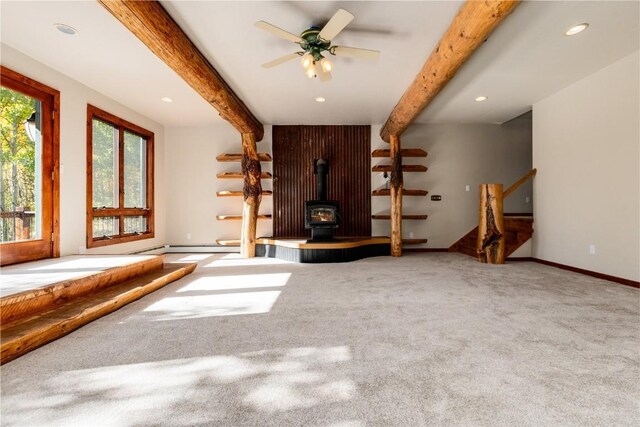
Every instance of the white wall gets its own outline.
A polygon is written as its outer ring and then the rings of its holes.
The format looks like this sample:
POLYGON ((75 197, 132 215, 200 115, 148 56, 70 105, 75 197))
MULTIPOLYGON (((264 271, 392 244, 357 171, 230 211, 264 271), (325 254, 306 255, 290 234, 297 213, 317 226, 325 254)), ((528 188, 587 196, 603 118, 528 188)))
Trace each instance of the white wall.
POLYGON ((135 112, 105 96, 6 45, 1 44, 1 63, 5 66, 60 91, 61 108, 60 115, 60 246, 62 256, 81 253, 124 253, 165 244, 165 172, 164 147, 165 143, 163 127, 157 123, 135 112), (155 238, 86 250, 86 120, 88 103, 96 106, 153 132, 155 136, 155 238))
MULTIPOLYGON (((216 192, 224 190, 242 190, 243 183, 242 179, 217 179, 216 174, 222 172, 241 171, 240 162, 218 162, 215 156, 225 153, 241 153, 241 135, 229 124, 225 124, 197 127, 170 127, 166 128, 167 152, 167 199, 170 201, 167 206, 168 229, 167 234, 167 242, 172 245, 213 245, 217 239, 240 239, 241 221, 216 221, 216 215, 242 215, 243 197, 216 197, 216 192)), ((266 152, 271 154, 271 126, 265 126, 265 134, 263 140, 257 143, 258 152, 266 152)), ((258 220, 257 237, 272 236, 272 220, 258 220)), ((260 214, 272 214, 272 196, 263 196, 260 210, 260 214)), ((272 172, 272 162, 262 162, 263 172, 272 172)), ((272 190, 271 180, 262 180, 263 190, 272 190)))
POLYGON ((533 105, 533 163, 539 169, 534 189, 535 207, 535 230, 532 255, 541 259, 633 280, 640 280, 640 174, 640 108, 639 103, 640 55, 636 52, 533 105), (590 255, 589 245, 595 245, 595 254, 590 255))
MULTIPOLYGON (((428 244, 415 247, 438 248, 447 248, 478 224, 478 186, 484 183, 503 183, 505 189, 531 169, 531 117, 527 114, 502 125, 482 124, 444 124, 412 125, 401 138, 402 148, 421 148, 428 152, 428 158, 403 158, 403 164, 424 164, 430 169, 425 173, 404 173, 404 189, 426 189, 430 193, 425 197, 403 197, 403 214, 429 214, 427 221, 403 220, 403 238, 409 238, 412 232, 415 238, 429 238, 428 244), (431 201, 430 195, 442 195, 442 201, 431 201), (469 184, 470 192, 464 191, 469 184)), ((532 212, 532 204, 524 201, 533 194, 530 181, 505 200, 505 212, 532 212)), ((389 213, 389 197, 372 197, 372 213, 389 213)), ((372 223, 372 235, 389 235, 389 221, 375 219, 372 223)), ((372 126, 372 149, 390 147, 379 138, 380 126, 372 126)), ((372 173, 372 189, 383 188, 385 184, 382 173, 372 173)), ((390 160, 373 158, 372 164, 387 164, 390 160)))

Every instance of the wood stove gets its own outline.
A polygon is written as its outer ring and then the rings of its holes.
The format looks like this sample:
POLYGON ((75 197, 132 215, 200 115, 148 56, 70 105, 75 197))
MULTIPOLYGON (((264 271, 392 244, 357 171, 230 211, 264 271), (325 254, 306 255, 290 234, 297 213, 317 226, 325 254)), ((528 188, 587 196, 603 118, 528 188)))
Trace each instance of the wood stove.
POLYGON ((339 219, 338 202, 334 200, 327 200, 326 192, 327 186, 327 177, 329 169, 328 161, 325 159, 314 160, 314 174, 316 175, 317 189, 317 200, 313 200, 305 201, 305 229, 311 229, 312 233, 311 241, 333 241, 333 230, 339 226, 339 219))

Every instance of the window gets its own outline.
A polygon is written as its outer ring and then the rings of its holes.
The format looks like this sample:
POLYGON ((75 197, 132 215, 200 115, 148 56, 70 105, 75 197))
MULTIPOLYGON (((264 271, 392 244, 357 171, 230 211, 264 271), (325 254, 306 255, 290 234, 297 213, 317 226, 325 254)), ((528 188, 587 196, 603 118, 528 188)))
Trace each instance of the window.
POLYGON ((87 247, 94 247, 149 238, 153 238, 153 145, 155 134, 88 104, 87 167, 88 172, 87 189, 87 247))

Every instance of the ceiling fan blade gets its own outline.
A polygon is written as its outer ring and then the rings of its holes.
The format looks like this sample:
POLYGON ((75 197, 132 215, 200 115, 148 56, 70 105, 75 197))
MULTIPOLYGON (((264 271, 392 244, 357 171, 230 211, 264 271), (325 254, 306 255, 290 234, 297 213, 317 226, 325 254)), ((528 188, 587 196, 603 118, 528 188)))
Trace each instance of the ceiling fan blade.
POLYGON ((336 46, 331 48, 330 52, 336 56, 348 57, 352 58, 365 59, 370 60, 377 59, 380 54, 379 51, 357 48, 348 47, 342 46, 336 46))
POLYGON ((354 15, 347 11, 343 9, 339 9, 327 23, 323 28, 318 35, 321 38, 327 41, 331 41, 354 19, 354 15))
POLYGON ((271 68, 291 60, 300 57, 300 54, 296 52, 296 53, 289 54, 281 57, 272 61, 262 64, 263 69, 264 68, 271 68))
POLYGON ((279 37, 297 43, 305 41, 300 37, 275 26, 264 21, 257 21, 254 25, 259 28, 271 33, 279 37))

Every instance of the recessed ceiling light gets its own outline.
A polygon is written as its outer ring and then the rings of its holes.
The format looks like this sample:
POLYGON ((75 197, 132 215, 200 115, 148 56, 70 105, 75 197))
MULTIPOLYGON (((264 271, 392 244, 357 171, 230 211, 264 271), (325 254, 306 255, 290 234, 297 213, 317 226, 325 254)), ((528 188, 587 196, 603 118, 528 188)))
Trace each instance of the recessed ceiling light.
POLYGON ((160 101, 162 101, 166 103, 172 103, 173 101, 173 99, 168 97, 164 97, 160 99, 162 100, 160 101))
POLYGON ((57 23, 53 25, 57 30, 67 35, 74 35, 78 33, 78 31, 74 28, 65 24, 59 23, 57 23))
POLYGON ((565 33, 565 35, 569 36, 577 34, 583 31, 588 28, 589 24, 587 23, 582 23, 569 28, 565 33))
POLYGON ((326 99, 322 97, 317 97, 315 100, 320 103, 322 103, 326 101, 326 99))
POLYGON ((479 97, 475 98, 475 101, 480 102, 486 101, 489 98, 486 96, 478 96, 479 97))

